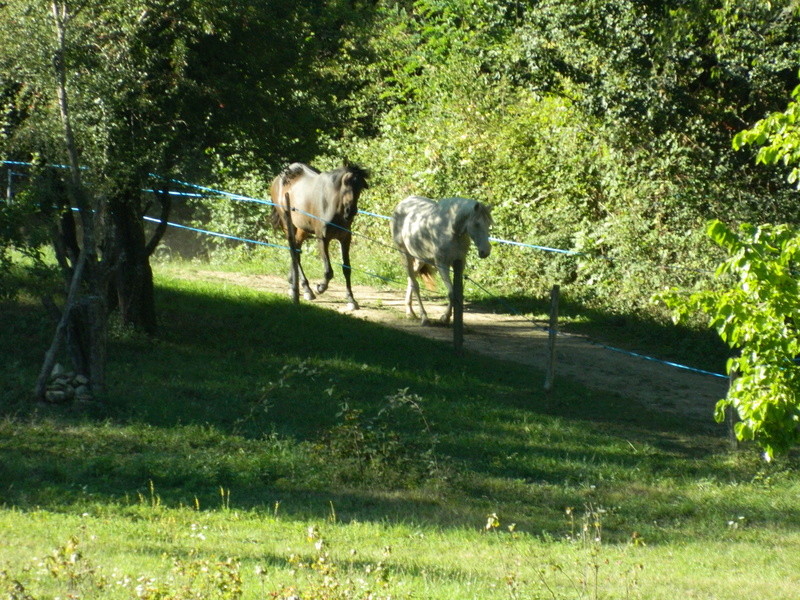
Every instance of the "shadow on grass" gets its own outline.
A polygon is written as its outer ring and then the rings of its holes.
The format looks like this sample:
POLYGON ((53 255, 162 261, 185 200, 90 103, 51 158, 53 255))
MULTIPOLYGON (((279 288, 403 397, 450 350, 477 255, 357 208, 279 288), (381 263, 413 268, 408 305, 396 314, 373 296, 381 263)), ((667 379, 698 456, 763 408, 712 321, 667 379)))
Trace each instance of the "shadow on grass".
MULTIPOLYGON (((647 408, 629 399, 566 383, 550 395, 530 388, 531 368, 477 356, 456 357, 450 346, 314 307, 243 289, 168 283, 157 290, 162 327, 156 340, 130 332, 116 332, 110 345, 109 390, 103 404, 82 412, 71 408, 15 406, 16 417, 2 422, 0 436, 0 503, 21 507, 66 507, 95 502, 146 504, 152 488, 168 503, 220 507, 220 491, 228 490, 236 507, 265 509, 280 501, 284 513, 300 518, 324 515, 333 504, 341 519, 401 520, 451 526, 480 523, 487 511, 512 510, 529 531, 557 531, 563 524, 563 507, 614 501, 619 491, 635 485, 644 500, 631 519, 642 527, 675 509, 658 501, 673 482, 752 480, 754 464, 724 458, 722 431, 647 408), (444 472, 400 485, 388 485, 380 469, 369 471, 375 478, 342 477, 341 469, 376 452, 370 418, 380 413, 399 389, 414 395, 434 436, 444 472), (343 422, 344 405, 361 412, 362 421, 343 422), (338 429, 347 443, 332 449, 326 437, 338 429)), ((377 438, 409 444, 422 433, 418 419, 391 423, 397 438, 377 438)), ((3 324, 2 334, 39 342, 45 329, 3 324)), ((16 359, 19 383, 35 374, 37 352, 16 359)), ((800 516, 776 509, 763 519, 784 526, 800 526, 800 516)), ((689 518, 699 519, 717 507, 711 502, 689 518)))
MULTIPOLYGON (((588 307, 567 297, 561 297, 559 305, 560 330, 566 333, 582 335, 596 342, 647 355, 662 360, 680 363, 691 367, 724 374, 726 361, 730 356, 730 350, 715 331, 661 322, 641 315, 611 313, 588 307)), ((476 301, 472 304, 483 310, 503 313, 538 316, 545 327, 550 309, 550 298, 534 298, 527 296, 507 295, 476 301)))

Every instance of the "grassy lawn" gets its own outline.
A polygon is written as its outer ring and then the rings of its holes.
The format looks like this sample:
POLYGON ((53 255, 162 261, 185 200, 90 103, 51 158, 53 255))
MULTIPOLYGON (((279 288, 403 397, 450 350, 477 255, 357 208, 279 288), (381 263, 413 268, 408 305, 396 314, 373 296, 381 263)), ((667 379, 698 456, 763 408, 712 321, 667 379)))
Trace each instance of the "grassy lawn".
POLYGON ((157 340, 115 329, 109 348, 108 392, 101 402, 69 407, 28 405, 27 397, 53 327, 40 322, 41 309, 31 300, 0 307, 0 375, 0 590, 7 598, 442 598, 632 598, 797 599, 800 588, 795 558, 800 554, 800 480, 795 457, 766 465, 753 448, 728 452, 723 427, 648 409, 622 393, 612 396, 566 382, 548 395, 530 383, 543 378, 526 367, 476 356, 455 358, 448 346, 268 294, 174 277, 170 268, 157 271, 160 332, 157 340))

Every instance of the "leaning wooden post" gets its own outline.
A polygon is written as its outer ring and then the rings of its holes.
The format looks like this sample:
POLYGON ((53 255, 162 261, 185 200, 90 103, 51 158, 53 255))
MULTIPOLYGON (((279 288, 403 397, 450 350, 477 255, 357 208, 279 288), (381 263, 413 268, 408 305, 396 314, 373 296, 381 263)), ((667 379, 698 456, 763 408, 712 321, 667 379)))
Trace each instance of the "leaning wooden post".
POLYGON ((453 296, 452 300, 453 308, 453 335, 455 351, 459 355, 463 350, 463 304, 464 300, 463 291, 463 278, 464 264, 462 260, 455 260, 453 264, 453 296))
POLYGON ((296 245, 295 236, 295 230, 292 219, 292 211, 289 194, 286 192, 285 197, 286 209, 285 207, 286 229, 291 258, 291 267, 292 279, 291 296, 294 303, 299 303, 299 258, 296 245))
POLYGON ((7 191, 6 189, 7 203, 12 205, 14 195, 13 182, 13 177, 14 173, 9 165, 7 176, 7 191))
POLYGON ((548 350, 548 360, 544 389, 549 392, 553 387, 555 367, 555 353, 556 339, 558 331, 558 313, 560 289, 560 285, 554 285, 551 290, 551 302, 549 323, 548 350))

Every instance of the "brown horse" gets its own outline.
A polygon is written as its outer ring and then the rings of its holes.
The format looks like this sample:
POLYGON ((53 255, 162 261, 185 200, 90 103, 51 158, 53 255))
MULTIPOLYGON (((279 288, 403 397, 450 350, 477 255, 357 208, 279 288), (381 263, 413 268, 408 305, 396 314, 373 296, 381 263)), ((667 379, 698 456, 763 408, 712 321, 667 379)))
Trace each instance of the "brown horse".
MULTIPOLYGON (((348 306, 352 311, 358 308, 351 289, 351 272, 349 252, 351 240, 351 225, 358 211, 357 203, 361 192, 367 188, 367 171, 355 165, 345 166, 323 174, 304 163, 293 163, 272 181, 271 190, 273 208, 272 221, 274 226, 287 230, 286 209, 286 195, 288 194, 292 212, 291 216, 295 231, 295 240, 298 251, 307 237, 316 237, 324 267, 324 280, 317 285, 316 294, 323 294, 333 276, 329 255, 329 242, 338 239, 341 249, 343 272, 346 283, 348 306)), ((300 265, 299 272, 305 298, 309 300, 316 298, 300 265)), ((289 275, 290 284, 294 283, 294 270, 289 275)))

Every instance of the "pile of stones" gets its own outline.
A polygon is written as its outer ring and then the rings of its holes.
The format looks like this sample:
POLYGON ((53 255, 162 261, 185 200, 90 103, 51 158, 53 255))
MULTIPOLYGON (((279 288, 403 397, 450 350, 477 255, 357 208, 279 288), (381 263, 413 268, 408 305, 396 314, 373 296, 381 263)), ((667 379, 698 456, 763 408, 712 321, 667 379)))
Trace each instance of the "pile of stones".
POLYGON ((48 381, 45 398, 49 402, 55 404, 64 404, 76 401, 92 401, 92 396, 89 379, 83 375, 77 374, 73 372, 66 372, 61 365, 56 364, 48 381))

